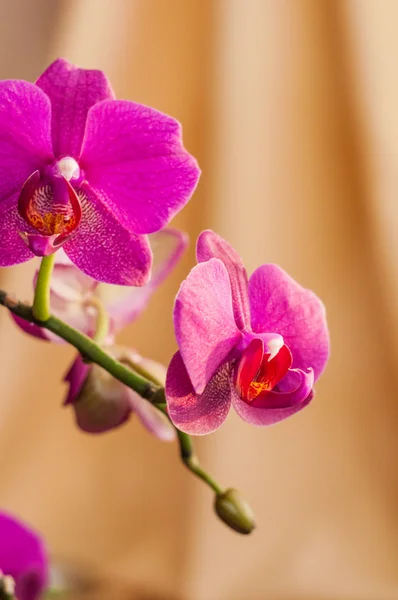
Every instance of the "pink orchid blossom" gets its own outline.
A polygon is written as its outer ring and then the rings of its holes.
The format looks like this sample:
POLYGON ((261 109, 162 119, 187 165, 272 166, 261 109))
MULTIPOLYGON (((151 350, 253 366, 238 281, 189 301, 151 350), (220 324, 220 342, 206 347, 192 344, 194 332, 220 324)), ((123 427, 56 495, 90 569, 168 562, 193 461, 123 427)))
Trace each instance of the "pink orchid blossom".
POLYGON ((39 536, 24 524, 7 514, 0 512, 0 589, 7 595, 14 596, 12 590, 3 589, 15 585, 15 597, 19 600, 39 600, 47 585, 48 579, 48 560, 44 545, 39 536))
POLYGON ((83 272, 96 280, 121 285, 144 285, 149 278, 152 258, 147 235, 162 229, 187 202, 194 191, 200 173, 195 160, 182 146, 181 125, 172 118, 153 109, 130 101, 116 100, 107 78, 101 71, 80 69, 59 58, 33 84, 25 81, 11 80, 0 81, 0 266, 7 266, 26 261, 35 256, 47 256, 62 246, 70 260, 83 272))
POLYGON ((169 416, 177 428, 187 433, 199 435, 207 434, 220 427, 228 415, 231 404, 242 419, 251 424, 259 426, 271 425, 292 415, 308 405, 313 396, 313 385, 322 373, 329 355, 329 339, 324 306, 315 294, 299 285, 277 265, 265 264, 256 269, 249 279, 239 256, 227 242, 210 230, 200 234, 197 244, 197 263, 181 286, 176 299, 174 311, 174 324, 179 350, 173 357, 168 370, 166 384, 166 395, 169 416))

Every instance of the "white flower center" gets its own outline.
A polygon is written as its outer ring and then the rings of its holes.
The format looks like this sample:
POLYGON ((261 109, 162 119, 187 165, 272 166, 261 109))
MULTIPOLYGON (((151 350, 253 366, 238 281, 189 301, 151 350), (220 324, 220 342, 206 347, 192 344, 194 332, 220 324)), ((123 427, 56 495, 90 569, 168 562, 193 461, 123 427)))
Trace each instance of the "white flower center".
POLYGON ((80 175, 80 169, 78 164, 74 158, 70 157, 64 157, 58 161, 56 166, 58 167, 59 172, 65 179, 69 181, 73 179, 78 179, 80 175))

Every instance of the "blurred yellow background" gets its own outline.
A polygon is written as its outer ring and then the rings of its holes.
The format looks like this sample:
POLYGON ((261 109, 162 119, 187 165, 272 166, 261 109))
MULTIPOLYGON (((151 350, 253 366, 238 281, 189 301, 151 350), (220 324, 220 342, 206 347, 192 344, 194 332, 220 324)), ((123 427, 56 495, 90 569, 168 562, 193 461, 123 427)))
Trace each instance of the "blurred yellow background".
MULTIPOLYGON (((183 122, 185 145, 198 159, 204 173, 197 193, 173 224, 188 231, 192 246, 180 266, 154 298, 146 314, 120 337, 146 355, 167 363, 175 348, 171 314, 174 294, 194 262, 194 240, 203 228, 214 228, 238 249, 249 271, 264 262, 276 262, 322 298, 327 306, 332 339, 332 357, 310 408, 275 427, 257 430, 231 415, 222 431, 197 442, 201 460, 225 485, 239 488, 255 510, 258 527, 247 539, 234 534, 213 517, 211 493, 179 464, 176 446, 159 443, 133 421, 119 431, 93 438, 74 427, 72 412, 60 407, 65 387, 60 381, 74 353, 70 348, 52 346, 22 336, 3 309, 0 314, 1 401, 0 406, 0 506, 21 516, 44 534, 55 559, 108 580, 107 599, 115 582, 115 598, 160 600, 394 600, 398 598, 398 408, 397 397, 398 313, 398 46, 398 2, 390 0, 0 0, 0 77, 34 80, 55 57, 62 56, 81 66, 100 68, 108 74, 118 97, 146 103, 174 116, 183 122)), ((34 262, 0 272, 0 285, 27 300, 31 295, 34 262)))

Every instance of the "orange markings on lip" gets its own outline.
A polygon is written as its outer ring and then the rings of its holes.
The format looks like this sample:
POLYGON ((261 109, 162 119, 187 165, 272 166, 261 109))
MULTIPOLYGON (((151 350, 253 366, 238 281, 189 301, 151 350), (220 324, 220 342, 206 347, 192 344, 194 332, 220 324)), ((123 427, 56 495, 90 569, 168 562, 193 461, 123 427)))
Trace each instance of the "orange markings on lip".
POLYGON ((31 202, 26 212, 26 218, 29 224, 33 227, 40 233, 44 235, 67 234, 71 232, 76 226, 76 219, 74 215, 70 215, 59 212, 47 212, 42 215, 41 216, 31 202))
POLYGON ((42 183, 40 177, 40 173, 36 170, 26 181, 22 187, 18 202, 18 209, 20 214, 25 220, 30 225, 40 234, 46 236, 60 236, 64 239, 72 233, 79 226, 82 214, 81 204, 77 193, 68 181, 63 177, 50 177, 42 183))

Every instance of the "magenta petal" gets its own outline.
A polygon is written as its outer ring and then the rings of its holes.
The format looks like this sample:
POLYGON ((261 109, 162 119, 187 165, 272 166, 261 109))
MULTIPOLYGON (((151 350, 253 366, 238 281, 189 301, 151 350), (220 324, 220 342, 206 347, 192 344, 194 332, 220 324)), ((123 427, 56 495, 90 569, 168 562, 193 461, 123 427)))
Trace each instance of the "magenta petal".
POLYGON ((242 353, 236 370, 235 385, 240 396, 247 397, 250 386, 250 384, 254 381, 259 370, 264 356, 264 341, 258 338, 253 339, 242 353))
POLYGON ((208 434, 219 428, 224 422, 229 412, 231 403, 230 368, 229 363, 224 363, 212 378, 201 395, 196 395, 179 352, 173 356, 168 369, 166 383, 166 394, 168 413, 175 426, 180 430, 189 434, 198 435, 208 434))
POLYGON ((85 363, 79 354, 64 377, 64 381, 69 384, 69 389, 64 404, 65 405, 73 404, 80 392, 85 382, 91 367, 91 365, 85 363))
POLYGON ((135 413, 144 427, 152 434, 159 438, 160 440, 169 442, 174 440, 176 436, 176 433, 174 428, 166 416, 149 402, 131 390, 129 390, 130 394, 130 404, 134 413, 135 413))
POLYGON ((66 253, 73 263, 87 275, 99 281, 121 285, 140 286, 145 284, 149 278, 152 259, 151 251, 147 237, 133 234, 119 222, 102 197, 88 186, 88 184, 81 185, 83 217, 78 230, 72 239, 66 242, 63 247, 66 253))
POLYGON ((224 362, 231 351, 237 344, 241 338, 241 334, 236 325, 233 313, 230 282, 226 268, 220 260, 213 258, 207 262, 196 265, 182 284, 176 298, 174 310, 174 324, 176 336, 181 355, 194 389, 198 393, 202 393, 219 366, 224 362))
POLYGON ((24 262, 33 258, 33 254, 22 239, 19 233, 22 227, 26 227, 26 224, 19 215, 17 207, 17 199, 18 194, 3 202, 0 198, 0 266, 6 267, 24 262))
POLYGON ((44 545, 39 536, 25 525, 7 514, 0 513, 0 569, 3 574, 12 576, 16 583, 16 595, 19 600, 39 600, 47 585, 48 573, 48 566, 47 557, 44 545))
MULTIPOLYGON (((51 294, 54 296, 67 302, 82 302, 86 297, 89 298, 98 286, 98 282, 86 275, 75 267, 61 248, 57 253, 55 261, 51 283, 51 294)), ((36 277, 38 272, 37 270, 36 277)))
MULTIPOLYGON (((92 336, 95 331, 96 323, 96 309, 88 305, 94 293, 98 283, 78 269, 73 264, 61 248, 57 253, 51 281, 51 303, 52 313, 72 327, 76 328, 87 335, 92 336)), ((54 341, 63 342, 61 338, 54 336, 54 341)), ((51 340, 51 335, 48 331, 46 334, 51 340)))
POLYGON ((100 284, 97 293, 106 306, 117 331, 137 318, 140 313, 145 309, 152 295, 173 269, 187 246, 187 236, 181 232, 174 229, 166 229, 148 236, 153 254, 153 262, 150 282, 141 287, 121 287, 112 285, 100 284))
POLYGON ((12 318, 19 328, 23 330, 26 333, 34 337, 47 341, 50 339, 46 334, 46 330, 33 323, 31 323, 12 313, 10 313, 12 318))
POLYGON ((23 81, 9 80, 0 82, 0 129, 1 133, 0 156, 0 204, 11 195, 18 194, 26 179, 35 171, 53 158, 50 128, 51 111, 50 102, 47 96, 33 84, 23 81))
POLYGON ((312 370, 305 372, 297 370, 292 370, 286 379, 291 379, 291 375, 296 375, 297 380, 294 387, 288 391, 281 392, 271 391, 262 399, 258 401, 264 405, 259 406, 255 406, 256 401, 253 401, 249 404, 240 398, 234 389, 232 395, 232 405, 240 417, 245 421, 253 425, 260 426, 267 426, 272 425, 291 416, 302 409, 309 404, 313 396, 312 387, 314 380, 314 375, 312 370))
POLYGON ((109 82, 103 72, 96 70, 79 69, 64 59, 58 59, 50 65, 37 81, 35 85, 43 90, 51 100, 52 112, 52 137, 55 156, 70 156, 79 159, 88 111, 95 104, 101 101, 113 99, 114 95, 109 82))
POLYGON ((49 236, 38 233, 32 233, 21 231, 20 236, 27 246, 32 253, 39 257, 47 256, 53 254, 60 246, 59 241, 60 235, 56 234, 49 236))
POLYGON ((179 261, 188 244, 188 237, 185 233, 173 228, 166 228, 148 236, 153 254, 153 261, 151 278, 150 282, 153 286, 157 286, 164 281, 179 261))
POLYGON ((115 380, 105 386, 100 394, 93 393, 92 386, 96 384, 91 381, 91 389, 84 389, 80 397, 72 405, 75 415, 76 423, 81 430, 87 433, 96 434, 104 433, 120 427, 130 419, 132 411, 131 398, 133 394, 132 390, 115 380))
POLYGON ((324 305, 314 293, 302 287, 277 265, 269 264, 260 267, 251 275, 249 282, 249 293, 252 318, 252 327, 255 332, 273 332, 281 334, 293 357, 293 367, 304 370, 313 368, 316 381, 325 367, 329 354, 329 336, 326 321, 324 305))
POLYGON ((223 262, 228 272, 230 278, 232 293, 233 306, 236 323, 240 330, 250 325, 250 312, 248 294, 248 282, 247 273, 241 259, 235 250, 222 238, 211 230, 207 230, 201 233, 197 241, 197 258, 198 262, 205 262, 212 258, 218 258, 223 262))
POLYGON ((171 219, 189 200, 196 186, 200 173, 196 161, 183 147, 180 124, 172 118, 153 109, 132 102, 117 100, 99 103, 89 111, 80 163, 90 184, 104 193, 110 200, 112 209, 137 233, 150 233, 162 229, 171 219))

